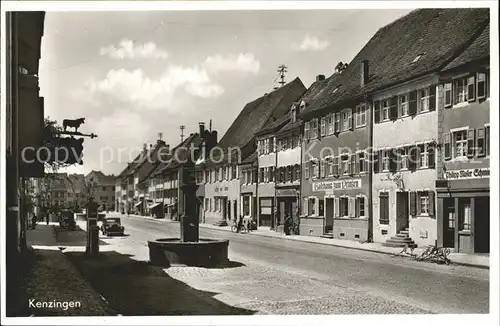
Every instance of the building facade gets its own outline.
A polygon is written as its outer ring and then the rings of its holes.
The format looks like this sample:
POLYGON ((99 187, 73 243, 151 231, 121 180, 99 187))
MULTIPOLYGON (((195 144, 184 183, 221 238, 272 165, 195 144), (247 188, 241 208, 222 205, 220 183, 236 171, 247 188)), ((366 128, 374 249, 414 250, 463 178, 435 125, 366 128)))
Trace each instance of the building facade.
POLYGON ((478 38, 457 58, 442 70, 438 92, 438 118, 439 144, 438 177, 436 182, 438 207, 437 216, 437 238, 438 246, 453 248, 456 252, 473 253, 489 253, 490 216, 490 156, 492 149, 490 145, 490 92, 489 23, 478 38))
POLYGON ((103 211, 115 211, 115 200, 116 192, 115 175, 106 175, 99 171, 90 171, 85 177, 85 182, 92 190, 92 194, 94 201, 100 205, 99 209, 103 211))
POLYGON ((240 209, 240 215, 245 219, 249 219, 253 221, 257 224, 257 181, 258 169, 257 152, 255 152, 240 163, 239 168, 240 192, 241 195, 240 200, 241 204, 240 209))
POLYGON ((436 171, 437 111, 437 100, 436 93, 439 75, 434 74, 377 92, 373 96, 374 115, 373 120, 373 139, 374 159, 372 197, 373 195, 373 242, 385 242, 399 246, 403 242, 411 246, 415 244, 419 246, 434 245, 437 238, 435 187, 436 171))

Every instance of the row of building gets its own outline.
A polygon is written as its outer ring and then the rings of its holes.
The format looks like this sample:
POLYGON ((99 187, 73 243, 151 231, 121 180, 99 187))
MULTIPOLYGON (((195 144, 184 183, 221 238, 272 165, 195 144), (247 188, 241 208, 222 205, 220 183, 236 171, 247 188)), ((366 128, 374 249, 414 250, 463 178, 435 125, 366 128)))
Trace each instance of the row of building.
POLYGON ((86 175, 82 174, 54 173, 48 173, 42 178, 33 178, 29 180, 30 191, 33 195, 34 200, 33 207, 33 213, 41 217, 44 209, 55 211, 62 209, 80 210, 85 208, 88 202, 90 195, 95 202, 99 204, 99 210, 106 211, 115 211, 115 175, 106 175, 99 171, 92 171, 86 175))
POLYGON ((302 235, 385 243, 390 246, 419 245, 438 245, 469 253, 489 252, 489 191, 490 123, 489 112, 490 84, 489 9, 424 9, 414 11, 379 30, 348 65, 341 66, 328 78, 321 74, 307 90, 299 78, 247 104, 221 139, 217 140, 217 133, 200 122, 198 131, 173 148, 161 140, 143 150, 116 178, 116 206, 118 211, 178 219, 184 206, 180 188, 193 177, 197 184, 197 210, 201 222, 222 225, 240 216, 254 220, 258 224, 281 232, 286 217, 292 217, 302 235), (192 144, 198 149, 192 156, 188 149, 192 144))

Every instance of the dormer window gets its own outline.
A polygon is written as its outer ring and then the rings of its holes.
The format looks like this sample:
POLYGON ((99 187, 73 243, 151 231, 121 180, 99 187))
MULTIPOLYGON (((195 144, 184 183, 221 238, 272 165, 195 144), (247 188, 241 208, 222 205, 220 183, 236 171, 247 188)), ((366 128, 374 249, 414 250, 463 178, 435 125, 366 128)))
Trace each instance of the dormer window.
POLYGON ((301 101, 300 106, 300 112, 302 112, 306 107, 306 103, 303 99, 303 101, 301 101))

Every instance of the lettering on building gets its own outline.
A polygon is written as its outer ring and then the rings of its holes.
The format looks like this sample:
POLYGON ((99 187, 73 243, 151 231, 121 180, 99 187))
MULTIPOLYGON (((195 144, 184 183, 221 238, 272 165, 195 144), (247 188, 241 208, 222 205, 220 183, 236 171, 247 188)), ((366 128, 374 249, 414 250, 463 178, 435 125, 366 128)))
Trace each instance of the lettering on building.
POLYGON ((489 178, 490 174, 490 168, 478 168, 474 169, 470 169, 454 170, 446 171, 444 174, 444 178, 448 180, 457 180, 470 179, 489 178))
POLYGON ((328 181, 321 182, 317 182, 313 183, 313 191, 324 191, 326 192, 343 190, 360 189, 362 186, 362 180, 360 179, 350 179, 350 180, 328 181))

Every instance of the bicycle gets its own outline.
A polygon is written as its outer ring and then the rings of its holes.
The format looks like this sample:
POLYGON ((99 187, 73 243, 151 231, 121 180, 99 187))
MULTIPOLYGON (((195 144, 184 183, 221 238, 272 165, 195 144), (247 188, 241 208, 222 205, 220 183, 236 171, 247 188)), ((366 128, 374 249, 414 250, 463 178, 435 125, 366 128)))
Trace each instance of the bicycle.
MULTIPOLYGON (((247 227, 244 222, 240 227, 239 233, 248 233, 249 232, 247 227)), ((238 227, 237 223, 233 223, 231 226, 231 232, 233 232, 238 233, 238 227)))
POLYGON ((448 265, 451 264, 451 260, 447 257, 450 253, 450 249, 448 248, 436 247, 438 246, 430 245, 432 246, 428 246, 424 252, 416 258, 416 260, 421 261, 431 261, 435 262, 439 264, 444 264, 448 265))

